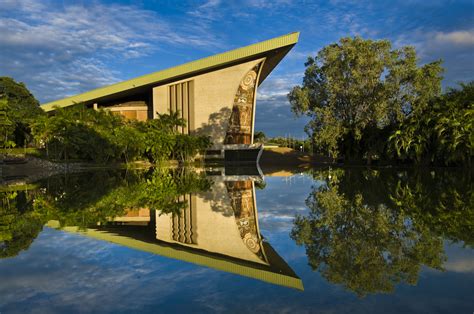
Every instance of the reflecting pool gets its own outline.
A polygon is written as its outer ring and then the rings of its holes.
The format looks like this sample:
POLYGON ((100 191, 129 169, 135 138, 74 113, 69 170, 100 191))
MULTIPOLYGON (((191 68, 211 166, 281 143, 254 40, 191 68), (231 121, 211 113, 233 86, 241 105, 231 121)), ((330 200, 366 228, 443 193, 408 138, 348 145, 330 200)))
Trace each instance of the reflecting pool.
POLYGON ((151 312, 192 312, 345 313, 471 313, 474 309, 474 199, 472 174, 465 171, 441 170, 339 168, 314 169, 305 173, 263 177, 251 171, 220 168, 210 169, 105 170, 52 177, 32 184, 1 186, 0 191, 0 313, 151 312))

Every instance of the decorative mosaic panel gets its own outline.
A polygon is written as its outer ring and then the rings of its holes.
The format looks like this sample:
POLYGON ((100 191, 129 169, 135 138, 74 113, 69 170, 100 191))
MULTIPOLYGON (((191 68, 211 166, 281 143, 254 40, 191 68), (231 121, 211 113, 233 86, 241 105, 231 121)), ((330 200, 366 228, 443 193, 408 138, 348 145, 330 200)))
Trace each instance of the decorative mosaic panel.
POLYGON ((238 227, 241 238, 248 249, 262 260, 266 261, 262 252, 261 240, 258 233, 256 211, 254 207, 253 190, 251 181, 238 181, 236 182, 226 182, 226 185, 230 199, 236 223, 238 227))
POLYGON ((258 64, 245 75, 241 81, 236 94, 234 98, 234 102, 229 125, 226 135, 225 144, 251 144, 253 112, 253 107, 259 68, 261 64, 258 64))

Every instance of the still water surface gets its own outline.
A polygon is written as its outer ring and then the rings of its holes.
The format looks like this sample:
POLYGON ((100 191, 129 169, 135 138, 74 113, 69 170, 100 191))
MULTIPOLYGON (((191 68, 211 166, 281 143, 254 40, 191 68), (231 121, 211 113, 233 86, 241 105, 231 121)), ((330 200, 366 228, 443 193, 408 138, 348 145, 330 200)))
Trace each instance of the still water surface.
POLYGON ((48 178, 34 185, 3 189, 0 227, 0 313, 149 312, 194 312, 346 313, 472 313, 474 309, 474 199, 471 175, 465 172, 439 171, 342 169, 319 169, 286 177, 226 175, 223 169, 210 171, 158 169, 154 171, 101 171, 48 178))

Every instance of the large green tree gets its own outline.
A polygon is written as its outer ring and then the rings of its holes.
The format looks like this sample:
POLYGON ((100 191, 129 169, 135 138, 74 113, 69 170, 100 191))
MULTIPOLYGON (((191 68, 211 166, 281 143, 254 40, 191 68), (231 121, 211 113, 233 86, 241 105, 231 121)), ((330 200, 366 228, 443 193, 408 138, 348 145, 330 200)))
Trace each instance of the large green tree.
POLYGON ((474 222, 474 203, 471 174, 462 172, 446 171, 408 171, 345 169, 338 169, 328 171, 316 170, 314 176, 319 180, 324 180, 325 184, 313 188, 306 202, 311 212, 306 216, 297 216, 291 236, 300 245, 304 245, 310 266, 321 273, 328 281, 339 284, 361 296, 374 293, 390 293, 398 283, 416 284, 422 265, 441 270, 445 259, 443 240, 460 242, 467 246, 473 246, 474 222))
POLYGON ((322 152, 327 153, 334 157, 342 155, 348 160, 360 159, 365 156, 369 162, 375 156, 384 153, 386 140, 393 125, 403 120, 404 116, 413 111, 422 110, 431 98, 441 93, 441 60, 418 67, 416 53, 413 47, 406 46, 399 49, 393 49, 390 42, 386 40, 366 40, 359 37, 342 39, 338 42, 327 46, 320 50, 316 56, 308 58, 302 85, 294 87, 288 96, 293 112, 298 115, 307 115, 312 118, 306 127, 306 132, 311 136, 322 152))
POLYGON ((6 112, 13 125, 14 129, 11 138, 18 145, 23 145, 30 140, 30 130, 29 126, 30 122, 37 118, 39 116, 44 114, 43 110, 41 109, 38 101, 27 88, 24 83, 19 83, 9 77, 0 77, 0 97, 6 99, 7 103, 6 112))

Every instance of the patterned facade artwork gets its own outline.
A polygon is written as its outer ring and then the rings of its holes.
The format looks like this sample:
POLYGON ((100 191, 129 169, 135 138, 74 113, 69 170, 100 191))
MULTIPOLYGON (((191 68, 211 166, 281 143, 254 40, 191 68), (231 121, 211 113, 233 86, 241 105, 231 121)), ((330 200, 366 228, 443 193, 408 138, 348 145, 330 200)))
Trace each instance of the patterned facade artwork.
POLYGON ((256 212, 254 204, 252 181, 248 181, 226 182, 226 185, 234 212, 235 219, 242 239, 247 248, 253 253, 258 256, 261 260, 266 261, 262 251, 261 240, 258 232, 256 212))
POLYGON ((234 98, 234 102, 230 119, 229 127, 226 134, 225 144, 251 144, 254 99, 256 90, 257 79, 259 70, 261 64, 258 64, 245 75, 241 82, 234 98))

